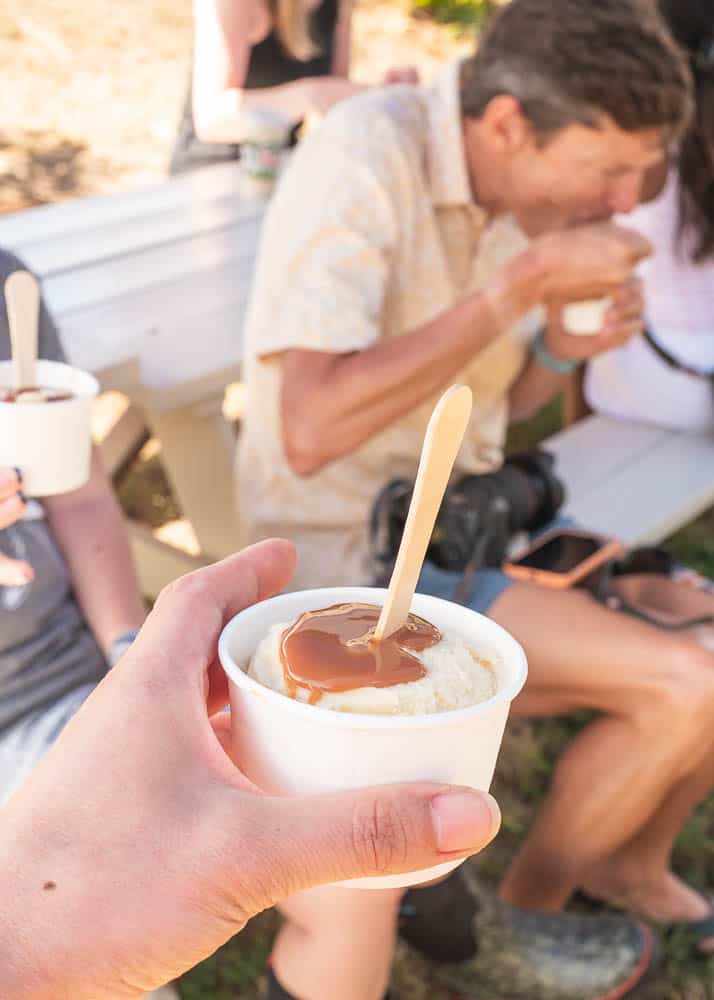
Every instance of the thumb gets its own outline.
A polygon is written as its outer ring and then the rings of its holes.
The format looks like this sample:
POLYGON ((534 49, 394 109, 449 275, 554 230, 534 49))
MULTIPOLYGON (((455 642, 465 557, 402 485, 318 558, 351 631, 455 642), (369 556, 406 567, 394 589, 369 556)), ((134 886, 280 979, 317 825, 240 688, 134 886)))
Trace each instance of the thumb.
MULTIPOLYGON (((277 798, 257 796, 252 801, 260 816, 255 816, 255 824, 267 835, 253 841, 257 882, 272 898, 256 902, 262 907, 270 905, 294 893, 321 884, 359 877, 406 873, 464 857, 482 850, 497 834, 501 820, 499 808, 490 795, 469 788, 428 784, 408 784, 365 789, 304 798, 277 798)), ((246 860, 244 851, 240 861, 244 874, 246 860)))

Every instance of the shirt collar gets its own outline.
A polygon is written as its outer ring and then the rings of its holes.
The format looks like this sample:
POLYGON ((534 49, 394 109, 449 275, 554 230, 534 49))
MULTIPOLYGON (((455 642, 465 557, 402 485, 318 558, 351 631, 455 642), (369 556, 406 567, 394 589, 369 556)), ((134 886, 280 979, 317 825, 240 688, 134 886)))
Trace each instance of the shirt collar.
POLYGON ((432 197, 435 206, 445 206, 474 205, 467 170, 460 106, 460 60, 449 64, 437 77, 427 93, 428 128, 427 145, 427 166, 432 197))

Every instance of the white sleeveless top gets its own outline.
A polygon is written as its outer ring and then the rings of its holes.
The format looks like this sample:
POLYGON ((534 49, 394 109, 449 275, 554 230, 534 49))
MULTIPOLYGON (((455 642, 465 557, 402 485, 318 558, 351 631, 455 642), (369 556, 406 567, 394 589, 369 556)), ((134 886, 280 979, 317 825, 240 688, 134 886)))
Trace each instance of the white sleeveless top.
MULTIPOLYGON (((647 324, 656 342, 683 363, 705 371, 714 371, 714 256, 699 264, 693 263, 685 241, 678 241, 679 188, 677 171, 671 171, 665 190, 655 202, 642 206, 621 222, 640 232, 652 242, 656 249, 654 255, 640 266, 639 272, 644 282, 647 324)), ((643 338, 637 337, 622 348, 603 354, 588 365, 585 382, 585 394, 590 407, 596 411, 625 420, 644 422, 681 430, 714 430, 714 389, 709 381, 677 371, 656 355, 643 338)))

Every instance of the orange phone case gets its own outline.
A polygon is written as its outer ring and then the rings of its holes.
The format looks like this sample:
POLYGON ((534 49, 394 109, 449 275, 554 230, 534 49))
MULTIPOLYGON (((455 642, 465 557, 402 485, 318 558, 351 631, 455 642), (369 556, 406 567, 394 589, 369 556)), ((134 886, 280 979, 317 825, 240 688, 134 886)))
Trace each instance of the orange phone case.
POLYGON ((536 568, 528 567, 505 561, 502 567, 504 573, 513 579, 529 582, 556 589, 565 589, 570 588, 609 561, 623 553, 624 547, 618 540, 590 532, 573 529, 556 529, 539 537, 519 558, 523 558, 545 545, 552 539, 565 535, 583 537, 596 540, 602 543, 602 547, 567 573, 556 573, 536 568))

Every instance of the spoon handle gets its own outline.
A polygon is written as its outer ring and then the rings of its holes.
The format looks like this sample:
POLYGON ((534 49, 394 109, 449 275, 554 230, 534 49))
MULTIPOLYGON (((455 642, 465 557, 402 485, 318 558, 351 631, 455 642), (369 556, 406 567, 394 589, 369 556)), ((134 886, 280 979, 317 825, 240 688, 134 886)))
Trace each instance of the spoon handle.
POLYGON ((467 386, 455 385, 445 392, 434 409, 426 431, 408 515, 388 592, 374 635, 377 642, 388 637, 406 622, 434 525, 452 469, 471 415, 472 405, 472 392, 467 386))
POLYGON ((38 282, 32 274, 26 271, 15 271, 6 280, 4 289, 9 322, 15 385, 15 389, 34 386, 38 345, 38 329, 40 298, 38 282))

